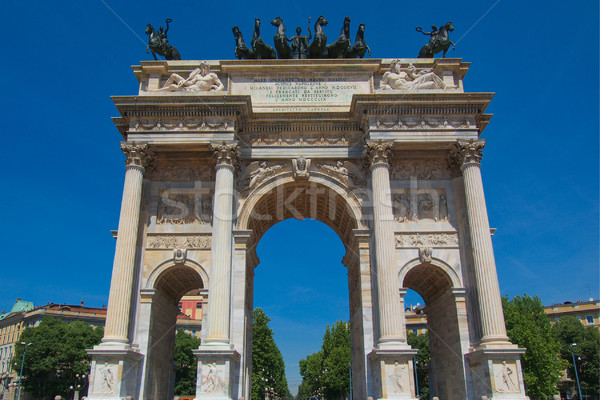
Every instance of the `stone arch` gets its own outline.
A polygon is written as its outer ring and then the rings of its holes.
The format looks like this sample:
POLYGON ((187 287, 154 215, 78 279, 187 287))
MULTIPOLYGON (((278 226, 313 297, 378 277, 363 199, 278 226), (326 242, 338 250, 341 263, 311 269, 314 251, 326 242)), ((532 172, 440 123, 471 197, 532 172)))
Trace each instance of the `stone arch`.
POLYGON ((461 355, 468 346, 468 325, 466 316, 465 291, 462 285, 460 277, 452 267, 442 260, 432 257, 431 261, 423 262, 418 259, 414 259, 405 264, 399 272, 400 287, 414 290, 419 293, 425 302, 431 356, 430 375, 430 386, 432 394, 441 398, 456 400, 467 398, 467 390, 465 384, 465 370, 461 355))
MULTIPOLYGON (((366 399, 368 387, 371 383, 367 372, 370 367, 367 356, 372 349, 374 341, 370 274, 364 275, 359 271, 370 270, 369 248, 370 232, 366 225, 361 202, 367 190, 351 188, 333 177, 311 170, 310 179, 294 179, 291 174, 282 174, 264 182, 249 193, 239 210, 236 228, 239 232, 247 232, 249 240, 246 244, 246 270, 248 282, 246 289, 247 310, 253 310, 253 268, 258 265, 255 249, 264 233, 277 223, 290 218, 302 219, 309 218, 322 222, 334 231, 340 238, 346 249, 346 255, 341 262, 348 268, 349 302, 349 316, 352 341, 352 373, 356 378, 353 382, 354 395, 366 399)), ((251 343, 246 339, 252 336, 248 334, 244 340, 247 351, 251 352, 251 343)), ((246 393, 251 386, 246 383, 246 393)), ((248 371, 247 378, 252 377, 248 371)), ((251 316, 246 317, 251 321, 251 316)))
POLYGON ((145 285, 145 289, 154 289, 162 291, 169 295, 177 302, 181 296, 190 290, 197 288, 209 288, 209 276, 205 269, 198 263, 193 260, 188 259, 183 263, 176 263, 172 260, 168 260, 158 265, 151 273, 145 285))
POLYGON ((265 232, 276 223, 289 218, 295 218, 299 219, 310 218, 321 221, 333 229, 340 237, 347 247, 352 238, 352 229, 365 229, 363 213, 358 194, 337 180, 321 173, 311 171, 311 177, 306 180, 295 180, 290 173, 279 175, 266 181, 250 192, 239 210, 237 224, 237 229, 244 230, 252 230, 254 234, 254 243, 257 243, 265 232), (290 196, 296 196, 294 203, 282 204, 281 199, 290 196), (315 196, 310 201, 306 201, 310 196, 315 196))
POLYGON ((171 258, 157 266, 150 275, 142 292, 141 313, 147 322, 147 336, 140 338, 140 345, 146 347, 146 356, 144 368, 145 384, 142 390, 143 398, 167 398, 173 394, 174 375, 173 362, 173 355, 175 344, 177 318, 180 313, 178 303, 182 296, 190 290, 208 287, 208 275, 202 266, 189 258, 182 263, 176 263, 171 258))
POLYGON ((432 300, 438 297, 435 295, 440 293, 440 289, 462 288, 462 280, 453 268, 444 261, 438 258, 432 257, 431 261, 427 262, 422 262, 417 258, 406 263, 399 271, 399 277, 400 287, 405 287, 413 289, 420 294, 427 303, 427 296, 432 300))

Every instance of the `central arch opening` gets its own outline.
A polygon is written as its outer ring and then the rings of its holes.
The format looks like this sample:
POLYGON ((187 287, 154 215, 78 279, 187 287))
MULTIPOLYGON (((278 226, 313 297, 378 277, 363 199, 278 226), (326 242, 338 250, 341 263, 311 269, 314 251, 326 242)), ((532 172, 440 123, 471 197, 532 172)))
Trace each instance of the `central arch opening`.
POLYGON ((320 350, 325 327, 339 320, 349 322, 349 304, 348 271, 341 261, 345 253, 344 245, 334 231, 319 221, 308 219, 301 221, 294 219, 287 219, 271 227, 260 240, 257 249, 260 262, 255 271, 254 307, 261 307, 270 318, 275 340, 283 356, 286 367, 286 375, 290 392, 295 396, 301 380, 299 369, 299 361, 320 350))
POLYGON ((354 230, 361 227, 360 207, 354 193, 328 177, 314 177, 309 180, 295 181, 291 178, 282 178, 250 194, 237 226, 253 231, 248 246, 248 252, 256 254, 252 267, 256 267, 251 284, 253 307, 261 307, 271 319, 276 341, 284 357, 290 390, 294 395, 301 381, 298 365, 299 360, 320 350, 325 327, 341 320, 350 324, 352 347, 352 368, 360 376, 365 367, 361 305, 361 286, 359 268, 360 258, 357 247, 354 230))

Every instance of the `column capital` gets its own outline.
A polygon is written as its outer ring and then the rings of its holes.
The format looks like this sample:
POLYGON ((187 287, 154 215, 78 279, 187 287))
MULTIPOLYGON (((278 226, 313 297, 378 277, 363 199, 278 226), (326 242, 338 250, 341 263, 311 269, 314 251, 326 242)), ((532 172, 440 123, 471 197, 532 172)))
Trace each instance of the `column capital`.
POLYGON ((364 162, 367 167, 371 167, 382 164, 385 164, 389 166, 392 156, 392 152, 393 142, 385 142, 381 139, 376 142, 367 143, 365 148, 363 152, 363 158, 364 162))
POLYGON ((240 151, 237 143, 227 143, 224 141, 220 143, 211 143, 210 148, 213 153, 213 158, 215 159, 217 167, 224 166, 232 167, 235 171, 239 166, 240 151))
POLYGON ((449 152, 448 159, 448 165, 455 173, 459 173, 466 165, 475 165, 480 166, 480 161, 482 157, 482 152, 485 145, 485 139, 471 139, 469 140, 458 140, 455 144, 454 148, 449 152))
POLYGON ((121 143, 121 149, 126 157, 125 164, 126 162, 126 167, 140 167, 144 169, 150 169, 153 167, 155 158, 154 152, 151 150, 147 144, 139 145, 131 143, 121 143))

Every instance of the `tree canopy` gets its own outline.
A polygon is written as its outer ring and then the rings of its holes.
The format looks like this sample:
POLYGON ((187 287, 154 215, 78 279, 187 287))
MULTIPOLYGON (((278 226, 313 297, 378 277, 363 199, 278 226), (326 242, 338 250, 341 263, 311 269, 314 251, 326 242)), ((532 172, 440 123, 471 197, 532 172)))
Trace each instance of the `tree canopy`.
POLYGON ((577 369, 583 395, 590 395, 597 396, 600 392, 600 369, 599 365, 600 355, 600 334, 596 328, 592 327, 584 327, 582 323, 576 318, 572 316, 563 316, 552 328, 552 332, 554 336, 560 344, 560 351, 561 357, 568 363, 568 375, 574 382, 576 378, 573 363, 573 355, 577 364, 577 369), (572 346, 573 354, 570 351, 572 346))
POLYGON ((175 379, 175 385, 174 389, 175 395, 195 395, 196 389, 197 357, 191 352, 200 346, 200 340, 186 333, 183 329, 178 329, 176 336, 174 354, 174 362, 176 366, 175 379))
POLYGON ((255 308, 253 314, 252 358, 252 400, 264 400, 265 396, 265 388, 268 390, 272 389, 276 396, 282 398, 290 398, 290 394, 285 373, 285 366, 282 355, 274 341, 273 332, 269 326, 270 319, 261 308, 255 308))
POLYGON ((81 321, 69 323, 56 319, 47 317, 43 319, 37 327, 30 327, 24 329, 15 347, 15 354, 13 360, 13 369, 18 373, 20 369, 25 346, 19 342, 32 343, 26 348, 25 359, 23 365, 23 379, 22 386, 25 391, 38 398, 53 398, 57 395, 69 398, 74 393, 70 386, 82 384, 82 394, 87 393, 87 388, 84 384, 87 379, 77 381, 76 374, 88 376, 90 368, 90 357, 85 350, 91 348, 100 343, 103 336, 103 328, 99 327, 95 328, 81 321))
POLYGON ((506 296, 502 299, 508 337, 515 344, 527 349, 521 356, 523 376, 526 393, 532 400, 540 400, 547 399, 558 393, 557 386, 560 380, 561 372, 565 367, 565 363, 559 356, 560 345, 551 332, 551 324, 545 313, 540 298, 536 296, 532 298, 525 294, 521 296, 515 296, 511 301, 506 296))
POLYGON ((314 396, 317 392, 323 395, 325 399, 339 399, 349 394, 350 386, 351 348, 350 329, 349 324, 343 321, 338 321, 331 326, 327 326, 323 339, 321 350, 300 361, 300 373, 303 379, 298 391, 297 399, 301 399, 314 396))

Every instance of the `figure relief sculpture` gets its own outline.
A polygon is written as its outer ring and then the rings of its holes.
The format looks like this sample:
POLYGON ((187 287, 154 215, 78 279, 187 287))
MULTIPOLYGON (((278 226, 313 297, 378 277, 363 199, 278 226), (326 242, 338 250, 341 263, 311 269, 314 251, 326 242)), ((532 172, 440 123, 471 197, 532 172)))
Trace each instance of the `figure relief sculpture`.
POLYGON ((446 85, 441 78, 440 78, 429 69, 423 69, 419 71, 417 69, 411 62, 405 70, 401 70, 401 65, 399 60, 395 59, 390 63, 390 71, 385 72, 380 83, 379 90, 401 90, 412 91, 422 89, 445 89, 446 85))
POLYGON ((394 193, 392 198, 393 200, 393 213, 395 221, 400 222, 409 222, 414 220, 414 215, 411 208, 411 204, 410 199, 408 195, 404 193, 394 193))
POLYGON ((191 92, 214 91, 224 91, 224 86, 216 74, 211 72, 209 65, 205 62, 201 62, 200 67, 193 70, 187 78, 182 77, 176 73, 172 73, 161 89, 151 89, 148 91, 158 92, 181 91, 191 92))
POLYGON ((168 43, 167 36, 167 32, 169 28, 169 24, 173 20, 167 17, 166 22, 166 30, 161 25, 158 32, 154 29, 152 25, 148 23, 145 32, 149 37, 148 45, 146 52, 151 51, 155 60, 157 60, 156 54, 164 56, 166 60, 182 60, 179 51, 173 46, 168 43))
POLYGON ((115 378, 112 367, 106 361, 104 365, 101 369, 102 382, 101 385, 101 393, 112 393, 114 389, 115 378))
POLYGON ((199 221, 194 212, 194 193, 169 193, 169 191, 163 191, 160 196, 159 205, 157 213, 157 224, 175 224, 179 225, 186 224, 191 224, 199 221))
POLYGON ((294 179, 307 179, 309 178, 311 159, 307 159, 302 156, 292 160, 293 174, 294 179))
POLYGON ((214 363, 210 363, 206 365, 207 372, 202 376, 202 391, 205 393, 222 393, 225 388, 225 384, 224 380, 221 376, 222 372, 218 366, 214 363))
POLYGON ((420 220, 425 219, 434 219, 433 212, 433 202, 431 194, 427 193, 423 193, 418 195, 418 216, 420 220))
POLYGON ((326 50, 323 58, 343 58, 350 46, 350 17, 346 16, 344 20, 340 35, 337 40, 333 43, 326 46, 326 50))
POLYGON ((399 393, 403 391, 403 385, 402 385, 405 373, 405 366, 395 362, 392 372, 389 376, 390 377, 390 381, 392 385, 390 392, 395 393, 399 393))
POLYGON ((430 36, 429 43, 423 46, 419 52, 418 58, 433 58, 435 53, 436 54, 443 51, 443 55, 442 58, 444 58, 451 44, 454 51, 455 49, 455 44, 449 40, 449 32, 455 31, 451 22, 448 22, 439 29, 433 24, 431 32, 424 32, 421 27, 417 27, 416 31, 430 36))
POLYGON ((278 16, 273 21, 272 19, 271 24, 277 27, 277 32, 274 38, 274 43, 278 58, 281 59, 292 59, 292 46, 288 43, 292 39, 288 39, 286 35, 286 29, 284 24, 282 18, 278 16))
POLYGON ((319 58, 325 58, 327 37, 323 30, 323 26, 327 26, 328 22, 322 15, 316 21, 314 26, 315 34, 314 38, 312 42, 309 46, 309 56, 314 59, 319 58))
POLYGON ((238 26, 234 26, 232 29, 236 43, 236 47, 234 53, 237 59, 256 59, 256 55, 253 50, 248 47, 245 43, 241 32, 238 26))
POLYGON ((262 161, 256 161, 249 164, 245 170, 240 180, 241 184, 241 187, 247 187, 248 189, 252 189, 259 185, 263 181, 269 177, 273 176, 279 171, 283 170, 283 166, 279 164, 269 166, 266 162, 262 161))
POLYGON ((309 42, 312 37, 312 33, 310 29, 310 23, 311 19, 309 16, 308 21, 308 36, 301 35, 302 30, 300 26, 296 28, 296 34, 290 39, 291 43, 292 53, 292 59, 307 59, 309 55, 309 42))
POLYGON ((328 174, 350 187, 357 187, 362 186, 367 182, 363 172, 354 164, 348 161, 338 161, 334 164, 318 164, 319 167, 328 172, 328 174))
POLYGON ((418 251, 419 253, 419 259, 421 263, 431 263, 432 259, 432 255, 433 249, 430 247, 419 247, 418 251))
POLYGON ((439 199, 439 221, 448 221, 449 217, 448 207, 446 195, 444 194, 440 194, 439 199))
POLYGON ((257 59, 276 59, 277 57, 275 49, 264 42, 260 36, 260 25, 261 21, 259 18, 255 18, 255 25, 252 39, 251 44, 257 59))
POLYGON ((518 392, 520 391, 514 380, 514 372, 512 368, 506 364, 506 361, 503 361, 501 365, 497 368, 496 379, 496 390, 501 393, 518 392))
POLYGON ((345 55, 345 58, 354 58, 358 57, 362 59, 367 51, 369 56, 371 55, 371 51, 369 47, 366 43, 364 36, 365 30, 365 24, 361 23, 358 28, 355 40, 355 44, 349 49, 345 55))

